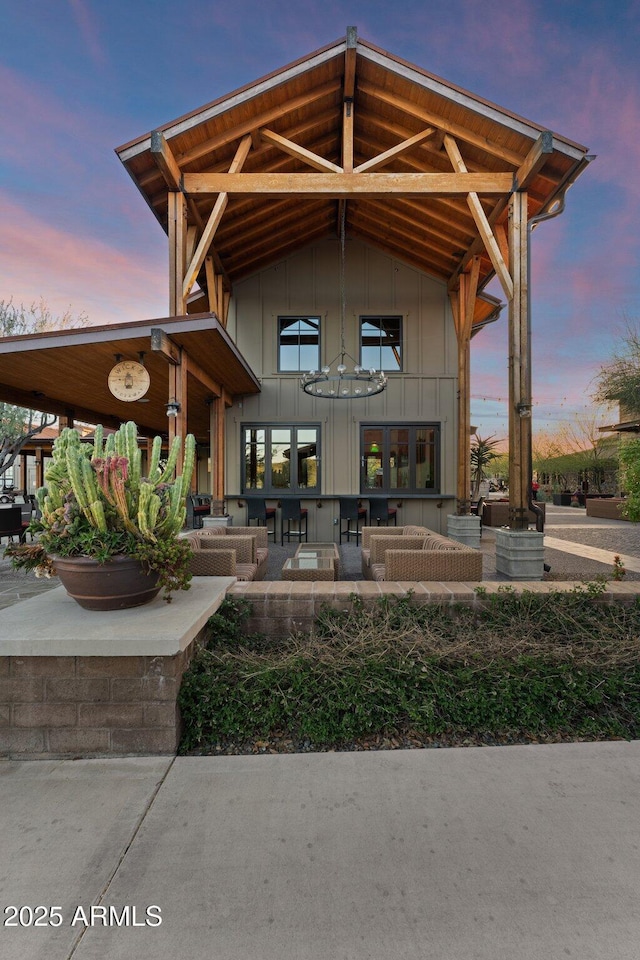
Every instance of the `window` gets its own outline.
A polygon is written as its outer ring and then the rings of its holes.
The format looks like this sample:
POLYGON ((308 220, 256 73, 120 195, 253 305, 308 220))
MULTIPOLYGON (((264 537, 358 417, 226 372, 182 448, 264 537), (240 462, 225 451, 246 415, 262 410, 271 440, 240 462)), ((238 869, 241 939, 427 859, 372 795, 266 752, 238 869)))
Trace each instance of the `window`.
POLYGON ((367 369, 373 369, 390 372, 402 371, 402 318, 398 316, 384 316, 382 317, 360 317, 360 364, 367 369))
POLYGON ((362 426, 361 459, 362 466, 361 493, 401 494, 418 493, 439 493, 439 467, 440 429, 438 424, 406 424, 398 425, 362 426))
POLYGON ((316 425, 277 426, 273 425, 247 425, 242 427, 243 458, 242 469, 242 492, 260 491, 266 494, 295 493, 311 492, 316 495, 320 490, 319 457, 319 444, 320 428, 316 425))
POLYGON ((278 370, 284 372, 299 372, 319 369, 320 359, 320 317, 311 317, 295 316, 295 317, 278 317, 278 370))

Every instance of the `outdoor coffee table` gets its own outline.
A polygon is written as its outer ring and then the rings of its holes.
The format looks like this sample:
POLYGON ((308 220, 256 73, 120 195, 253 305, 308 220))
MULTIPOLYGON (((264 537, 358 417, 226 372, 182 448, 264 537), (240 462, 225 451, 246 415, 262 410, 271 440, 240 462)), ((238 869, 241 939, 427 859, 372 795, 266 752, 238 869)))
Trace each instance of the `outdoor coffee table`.
POLYGON ((327 558, 333 562, 335 571, 335 579, 339 579, 340 575, 340 557, 338 548, 336 544, 331 542, 313 542, 311 543, 301 543, 298 547, 296 551, 295 557, 299 558, 308 557, 327 558))
POLYGON ((326 556, 310 555, 302 555, 287 559, 282 570, 282 580, 289 581, 335 581, 336 570, 334 560, 326 556))

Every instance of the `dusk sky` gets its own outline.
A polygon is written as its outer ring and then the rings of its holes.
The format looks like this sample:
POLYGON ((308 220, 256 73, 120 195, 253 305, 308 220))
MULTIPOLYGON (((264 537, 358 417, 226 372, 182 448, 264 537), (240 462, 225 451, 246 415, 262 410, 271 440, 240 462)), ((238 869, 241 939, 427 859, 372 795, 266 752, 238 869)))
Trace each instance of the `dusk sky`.
MULTIPOLYGON (((168 313, 167 239, 116 157, 114 148, 345 35, 347 26, 356 25, 359 36, 471 92, 589 148, 596 158, 568 193, 565 213, 535 229, 532 241, 532 308, 535 429, 553 429, 589 404, 594 376, 623 334, 626 318, 640 320, 640 0, 430 0, 283 1, 275 0, 33 0, 25 4, 0 1, 0 299, 28 304, 43 298, 54 313, 85 312, 93 323, 162 317, 168 313)), ((507 310, 498 322, 478 335, 472 343, 472 421, 483 435, 506 436, 507 310)), ((499 286, 487 288, 502 299, 499 286)))

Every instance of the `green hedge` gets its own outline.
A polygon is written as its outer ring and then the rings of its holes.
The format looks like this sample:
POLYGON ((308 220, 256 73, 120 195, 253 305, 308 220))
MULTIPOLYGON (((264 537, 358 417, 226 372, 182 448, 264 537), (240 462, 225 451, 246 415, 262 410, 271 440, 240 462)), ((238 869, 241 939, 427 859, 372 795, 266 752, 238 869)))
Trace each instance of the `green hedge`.
POLYGON ((640 605, 602 604, 598 587, 568 593, 515 595, 509 592, 486 599, 480 610, 412 604, 411 600, 383 601, 371 612, 354 600, 350 615, 325 610, 311 635, 271 640, 245 634, 244 623, 248 609, 244 601, 226 601, 212 624, 215 639, 198 653, 183 680, 179 701, 185 725, 181 751, 205 751, 219 743, 281 736, 319 748, 338 747, 359 738, 410 732, 423 736, 482 735, 528 737, 553 734, 578 738, 637 738, 640 734, 640 605))

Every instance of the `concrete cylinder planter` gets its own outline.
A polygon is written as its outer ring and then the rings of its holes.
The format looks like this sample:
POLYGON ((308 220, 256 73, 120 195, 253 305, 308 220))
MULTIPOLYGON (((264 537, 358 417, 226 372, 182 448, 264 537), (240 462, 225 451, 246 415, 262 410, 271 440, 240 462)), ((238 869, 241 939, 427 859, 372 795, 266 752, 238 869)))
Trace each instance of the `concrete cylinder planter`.
POLYGON ((160 588, 158 584, 159 572, 153 571, 149 572, 140 561, 126 556, 115 556, 103 563, 88 557, 56 557, 52 557, 57 575, 68 593, 79 605, 88 610, 103 611, 126 609, 148 603, 158 595, 160 588))

